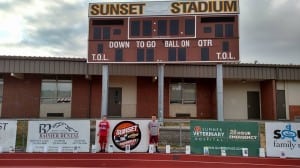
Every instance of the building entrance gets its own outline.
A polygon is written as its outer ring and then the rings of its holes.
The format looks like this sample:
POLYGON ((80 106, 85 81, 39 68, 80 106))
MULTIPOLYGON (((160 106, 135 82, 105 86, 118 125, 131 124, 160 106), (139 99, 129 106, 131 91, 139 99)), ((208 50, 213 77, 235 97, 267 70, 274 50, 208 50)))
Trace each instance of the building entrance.
POLYGON ((122 97, 122 88, 109 88, 108 103, 108 116, 111 117, 121 117, 121 113, 122 97))

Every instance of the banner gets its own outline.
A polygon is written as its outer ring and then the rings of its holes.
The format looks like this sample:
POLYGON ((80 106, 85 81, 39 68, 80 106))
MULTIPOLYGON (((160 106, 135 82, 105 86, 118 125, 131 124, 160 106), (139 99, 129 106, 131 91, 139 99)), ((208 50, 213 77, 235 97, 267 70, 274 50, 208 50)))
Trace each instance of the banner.
POLYGON ((241 156, 246 153, 250 156, 258 156, 259 153, 260 143, 258 124, 253 122, 230 122, 208 121, 202 121, 192 120, 190 124, 191 142, 191 151, 192 153, 212 155, 234 155, 241 156))
MULTIPOLYGON (((125 152, 126 148, 126 144, 130 146, 130 151, 133 152, 145 152, 148 150, 149 142, 149 137, 148 124, 150 120, 132 120, 128 121, 116 120, 107 120, 110 124, 110 126, 108 138, 108 143, 106 147, 106 151, 108 151, 108 146, 112 144, 113 152, 125 152)), ((96 135, 99 131, 99 124, 101 120, 97 120, 96 123, 95 141, 96 149, 97 153, 100 149, 99 140, 99 136, 96 135)))
POLYGON ((17 121, 7 120, 0 120, 0 144, 1 152, 6 152, 10 151, 10 150, 15 148, 16 141, 17 125, 17 121))
POLYGON ((90 120, 55 120, 51 121, 28 121, 28 130, 27 145, 26 152, 89 152, 90 140, 90 120))
POLYGON ((266 153, 268 157, 283 157, 300 158, 300 123, 277 122, 276 122, 268 122, 265 124, 266 144, 266 153))
POLYGON ((112 16, 116 17, 143 16, 159 16, 182 15, 189 15, 212 14, 235 14, 239 13, 239 0, 197 0, 189 1, 183 0, 185 1, 154 1, 132 2, 112 2, 90 3, 89 8, 88 16, 91 17, 112 17, 112 16))

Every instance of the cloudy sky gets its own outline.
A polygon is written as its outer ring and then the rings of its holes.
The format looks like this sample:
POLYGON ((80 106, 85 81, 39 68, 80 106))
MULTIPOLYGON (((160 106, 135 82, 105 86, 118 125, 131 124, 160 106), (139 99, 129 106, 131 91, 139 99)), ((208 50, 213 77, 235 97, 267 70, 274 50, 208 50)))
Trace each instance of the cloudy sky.
MULTIPOLYGON (((78 57, 82 57, 86 58, 87 50, 88 16, 88 3, 93 2, 103 2, 103 0, 51 0, 47 1, 39 0, 0 0, 0 55, 44 56, 78 57)), ((300 64, 300 0, 240 0, 240 61, 243 63, 252 63, 257 60, 258 63, 275 64, 300 64)), ((121 0, 111 0, 111 2, 121 0)))

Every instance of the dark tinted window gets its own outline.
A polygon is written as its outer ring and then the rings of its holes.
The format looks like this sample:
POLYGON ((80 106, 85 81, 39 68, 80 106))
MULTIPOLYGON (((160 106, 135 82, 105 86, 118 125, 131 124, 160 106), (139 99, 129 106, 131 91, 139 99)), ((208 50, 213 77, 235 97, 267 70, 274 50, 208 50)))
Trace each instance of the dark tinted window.
POLYGON ((146 60, 149 61, 154 61, 154 49, 152 48, 148 48, 150 49, 146 49, 146 60))
POLYGON ((189 20, 185 20, 185 34, 188 35, 194 35, 195 33, 195 23, 194 19, 187 19, 189 20))
POLYGON ((113 32, 114 35, 120 35, 121 33, 121 29, 114 29, 113 32))
POLYGON ((226 24, 225 27, 225 36, 228 37, 233 37, 234 33, 233 28, 233 24, 226 24))
POLYGON ((168 51, 168 61, 176 61, 176 48, 169 48, 168 51))
POLYGON ((152 21, 143 21, 143 36, 151 36, 152 34, 152 21))
POLYGON ((178 61, 186 61, 186 48, 179 48, 178 51, 178 61))
POLYGON ((177 20, 170 20, 170 35, 178 35, 179 33, 179 21, 177 20))
POLYGON ((103 40, 109 40, 110 38, 110 28, 108 27, 104 27, 103 30, 103 40))
POLYGON ((205 47, 206 48, 201 48, 201 60, 204 61, 208 61, 209 59, 209 48, 205 47))
POLYGON ((223 52, 225 52, 229 51, 229 43, 230 42, 226 41, 222 43, 223 52))
POLYGON ((141 62, 144 61, 144 49, 137 49, 137 61, 141 62))
POLYGON ((123 60, 123 50, 121 49, 116 49, 115 52, 115 58, 116 62, 122 62, 123 60))
POLYGON ((203 17, 202 19, 201 17, 201 22, 204 23, 210 23, 225 22, 234 22, 235 20, 235 18, 233 17, 203 17))
POLYGON ((215 37, 223 37, 223 25, 221 24, 216 24, 215 27, 215 37))
POLYGON ((131 33, 130 31, 131 35, 132 36, 139 36, 140 34, 140 21, 132 21, 131 24, 131 33))
POLYGON ((97 49, 98 54, 99 53, 103 53, 103 44, 98 44, 97 49))
POLYGON ((93 39, 96 40, 102 39, 101 38, 101 28, 99 27, 94 27, 93 39))
POLYGON ((94 20, 92 21, 92 25, 123 25, 124 24, 124 20, 122 19, 118 20, 94 20))
POLYGON ((211 27, 204 27, 203 30, 204 33, 211 33, 211 27))
POLYGON ((165 20, 159 20, 158 23, 158 28, 157 32, 158 30, 158 35, 160 36, 167 35, 167 21, 165 20))

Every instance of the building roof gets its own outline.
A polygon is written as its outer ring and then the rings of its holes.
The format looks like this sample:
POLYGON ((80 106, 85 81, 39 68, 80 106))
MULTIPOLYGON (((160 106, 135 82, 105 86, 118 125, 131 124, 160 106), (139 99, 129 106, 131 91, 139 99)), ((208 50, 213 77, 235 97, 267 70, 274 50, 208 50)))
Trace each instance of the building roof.
MULTIPOLYGON (((86 63, 86 58, 78 58, 74 57, 70 58, 64 57, 48 57, 26 56, 0 56, 0 74, 11 73, 33 74, 56 75, 102 75, 102 64, 90 64, 86 63)), ((300 65, 288 65, 266 64, 233 63, 223 63, 223 76, 225 79, 242 80, 266 80, 270 79, 281 80, 300 80, 300 65)), ((165 77, 194 78, 216 78, 216 63, 206 63, 184 64, 180 64, 165 64, 165 77)), ((157 64, 148 64, 144 63, 140 64, 130 64, 126 63, 122 64, 118 63, 109 64, 109 71, 110 75, 129 76, 157 76, 157 64)))

